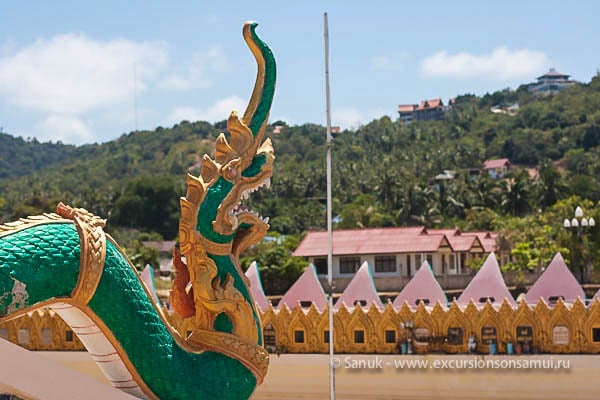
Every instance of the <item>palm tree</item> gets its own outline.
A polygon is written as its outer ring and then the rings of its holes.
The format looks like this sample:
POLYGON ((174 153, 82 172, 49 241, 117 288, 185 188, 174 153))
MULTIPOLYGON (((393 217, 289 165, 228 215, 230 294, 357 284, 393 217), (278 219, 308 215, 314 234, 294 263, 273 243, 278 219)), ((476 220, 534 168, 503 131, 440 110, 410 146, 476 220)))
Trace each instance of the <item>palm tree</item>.
POLYGON ((529 206, 530 190, 531 186, 528 172, 522 169, 510 174, 501 183, 503 189, 501 205, 506 213, 516 216, 522 215, 529 210, 529 206))

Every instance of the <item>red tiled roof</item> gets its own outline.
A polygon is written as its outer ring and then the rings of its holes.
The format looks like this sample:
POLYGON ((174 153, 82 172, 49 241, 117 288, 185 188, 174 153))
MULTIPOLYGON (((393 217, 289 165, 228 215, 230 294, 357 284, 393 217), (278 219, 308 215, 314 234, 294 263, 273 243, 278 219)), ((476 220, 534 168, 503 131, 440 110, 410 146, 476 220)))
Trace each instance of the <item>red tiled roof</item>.
POLYGON ((399 105, 398 108, 398 112, 413 112, 416 107, 416 105, 410 104, 406 105, 399 105))
POLYGON ((436 99, 428 100, 429 106, 431 108, 435 108, 441 106, 443 106, 443 104, 442 100, 438 98, 439 99, 436 99))
MULTIPOLYGON (((421 227, 372 228, 357 230, 334 230, 333 235, 333 255, 370 254, 419 253, 437 252, 440 246, 449 245, 452 251, 456 252, 463 251, 469 251, 474 248, 481 247, 485 253, 496 250, 496 234, 492 232, 461 232, 457 229, 428 229, 421 227)), ((323 256, 327 255, 327 232, 309 232, 300 244, 294 253, 295 256, 308 257, 323 256)))
POLYGON ((498 235, 497 233, 488 231, 473 231, 475 232, 468 232, 477 236, 485 252, 489 252, 496 251, 497 249, 496 239, 498 235))
MULTIPOLYGON (((333 232, 333 255, 362 254, 380 254, 426 252, 436 252, 446 237, 442 234, 428 234, 424 227, 404 227, 400 228, 374 228, 358 230, 337 230, 333 232)), ((327 232, 309 232, 293 254, 297 256, 323 256, 327 254, 327 232)))
POLYGON ((416 110, 422 110, 436 108, 443 106, 443 104, 442 100, 438 98, 438 99, 425 100, 421 101, 416 110))
POLYGON ((503 158, 501 159, 487 160, 485 161, 483 166, 486 170, 490 169, 501 168, 511 164, 508 158, 503 158))

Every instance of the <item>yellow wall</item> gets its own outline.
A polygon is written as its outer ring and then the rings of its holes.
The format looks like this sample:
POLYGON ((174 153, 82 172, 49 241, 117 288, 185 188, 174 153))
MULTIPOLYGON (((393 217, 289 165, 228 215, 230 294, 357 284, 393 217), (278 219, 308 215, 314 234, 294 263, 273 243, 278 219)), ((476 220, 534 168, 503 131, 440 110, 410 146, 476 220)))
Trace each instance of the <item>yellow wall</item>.
MULTIPOLYGON (((497 310, 489 304, 479 309, 472 303, 463 309, 454 303, 447 309, 437 304, 431 308, 420 305, 415 311, 405 304, 398 312, 388 303, 382 312, 374 307, 366 311, 358 307, 350 311, 343 306, 334 314, 335 343, 335 353, 392 353, 397 351, 397 341, 410 334, 400 326, 403 322, 413 321, 413 333, 427 329, 431 338, 428 344, 415 345, 416 352, 441 351, 452 353, 467 353, 467 337, 475 332, 479 352, 487 353, 489 349, 481 340, 482 330, 496 330, 498 352, 506 352, 506 342, 512 342, 516 348, 517 328, 530 327, 532 332, 533 348, 546 353, 600 353, 600 337, 593 341, 593 330, 600 336, 600 302, 596 300, 587 308, 580 300, 569 306, 560 301, 552 309, 541 300, 534 308, 522 302, 516 309, 505 303, 497 310), (463 336, 462 344, 453 345, 446 342, 448 329, 462 328, 463 336), (391 340, 394 335, 395 342, 386 343, 386 330, 391 340), (362 336, 364 343, 355 343, 362 336)), ((277 312, 271 308, 260 314, 263 328, 272 326, 278 351, 297 353, 328 353, 328 345, 325 341, 325 333, 328 329, 328 312, 319 313, 312 305, 307 311, 298 307, 290 312, 286 307, 277 312), (297 342, 302 337, 304 342, 297 342)), ((66 341, 70 328, 51 310, 40 310, 0 324, 0 335, 8 333, 8 340, 18 344, 20 329, 22 338, 28 331, 29 341, 20 345, 31 350, 85 350, 75 335, 72 341, 66 341)), ((193 318, 183 320, 174 315, 170 317, 172 323, 184 337, 193 330, 193 318)))

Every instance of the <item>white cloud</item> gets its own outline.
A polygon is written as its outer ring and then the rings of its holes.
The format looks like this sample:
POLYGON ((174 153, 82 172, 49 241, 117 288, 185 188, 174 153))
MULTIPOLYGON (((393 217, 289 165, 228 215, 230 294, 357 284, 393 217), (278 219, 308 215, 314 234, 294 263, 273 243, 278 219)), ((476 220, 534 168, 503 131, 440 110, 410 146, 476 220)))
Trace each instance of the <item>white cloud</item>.
POLYGON ((92 133, 88 128, 83 121, 76 117, 60 115, 51 115, 44 120, 35 127, 36 137, 41 141, 61 141, 65 143, 76 144, 80 144, 91 143, 95 141, 92 133))
POLYGON ((439 77, 453 77, 463 79, 482 77, 489 77, 501 80, 507 80, 517 78, 530 78, 548 68, 550 61, 546 54, 540 51, 524 49, 518 50, 512 50, 502 45, 488 54, 479 55, 468 53, 449 54, 446 50, 436 53, 424 59, 421 63, 421 72, 428 76, 439 77))
POLYGON ((181 122, 182 120, 195 121, 201 120, 211 122, 221 121, 227 119, 232 111, 236 110, 241 118, 246 106, 246 101, 240 97, 235 95, 220 100, 210 107, 205 109, 186 106, 173 109, 167 118, 167 125, 181 122))
POLYGON ((372 70, 377 71, 399 71, 403 70, 407 60, 409 57, 408 53, 400 53, 383 56, 377 56, 372 58, 370 62, 370 66, 372 70))
POLYGON ((154 78, 168 64, 168 50, 166 44, 158 42, 135 42, 127 40, 95 41, 81 34, 60 34, 48 40, 41 39, 11 55, 0 58, 0 96, 8 103, 27 109, 64 115, 78 115, 99 107, 128 101, 132 98, 133 86, 134 64, 137 70, 137 91, 143 91, 146 87, 146 82, 154 78))
POLYGON ((167 76, 159 83, 159 87, 169 90, 187 90, 208 87, 211 83, 210 75, 219 71, 229 71, 230 65, 226 58, 224 51, 218 47, 213 47, 204 53, 198 52, 193 55, 189 64, 175 70, 173 74, 167 76))
POLYGON ((340 126, 342 129, 355 130, 375 119, 378 119, 382 117, 386 114, 385 110, 376 108, 361 111, 353 108, 336 108, 332 110, 332 126, 340 126))

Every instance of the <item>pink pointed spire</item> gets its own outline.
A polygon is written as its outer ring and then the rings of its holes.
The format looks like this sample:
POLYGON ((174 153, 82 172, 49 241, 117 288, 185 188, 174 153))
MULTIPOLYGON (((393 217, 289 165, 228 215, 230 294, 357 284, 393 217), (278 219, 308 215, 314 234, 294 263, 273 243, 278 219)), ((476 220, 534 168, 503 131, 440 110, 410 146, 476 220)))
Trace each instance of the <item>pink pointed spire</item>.
POLYGON ((482 267, 473 278, 457 301, 458 304, 464 305, 468 304, 472 299, 477 306, 483 306, 488 299, 493 305, 500 305, 506 298, 511 305, 516 306, 516 303, 507 288, 501 273, 499 265, 493 252, 488 255, 488 256, 482 267))
POLYGON ((319 311, 323 311, 327 305, 327 301, 325 293, 318 279, 315 268, 313 264, 309 264, 303 273, 283 296, 278 305, 279 309, 285 304, 287 308, 291 311, 300 304, 307 302, 312 302, 319 311))
POLYGON ((159 305, 161 304, 156 291, 154 283, 154 270, 148 263, 143 270, 141 274, 141 279, 144 283, 149 291, 152 295, 155 302, 159 305))
POLYGON ((343 302, 348 308, 353 308, 358 301, 364 309, 369 309, 373 303, 381 310, 384 308, 382 303, 377 293, 373 280, 370 268, 366 260, 361 266, 343 292, 341 296, 337 301, 333 309, 338 310, 343 302))
POLYGON ((546 269, 531 287, 526 295, 526 301, 531 304, 536 303, 541 296, 548 304, 555 303, 560 296, 566 302, 573 303, 579 296, 583 302, 585 299, 585 293, 576 278, 568 268, 561 254, 557 253, 552 260, 546 269))
POLYGON ((262 284, 260 279, 260 275, 256 261, 253 261, 250 265, 245 273, 250 282, 250 293, 252 296, 256 305, 263 312, 267 310, 268 306, 268 301, 263 290, 262 284))
POLYGON ((411 307, 416 308, 419 301, 423 301, 427 305, 433 306, 437 301, 443 306, 447 306, 447 297, 436 279, 429 263, 425 260, 414 276, 402 290, 394 300, 393 307, 399 310, 406 301, 411 307))

